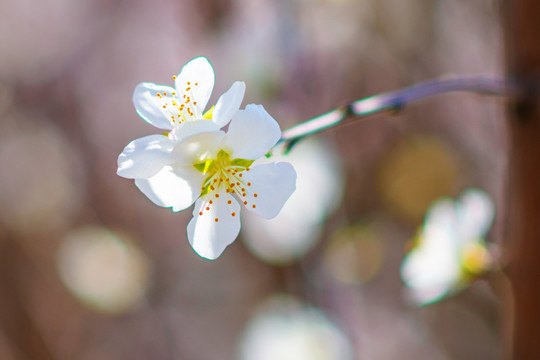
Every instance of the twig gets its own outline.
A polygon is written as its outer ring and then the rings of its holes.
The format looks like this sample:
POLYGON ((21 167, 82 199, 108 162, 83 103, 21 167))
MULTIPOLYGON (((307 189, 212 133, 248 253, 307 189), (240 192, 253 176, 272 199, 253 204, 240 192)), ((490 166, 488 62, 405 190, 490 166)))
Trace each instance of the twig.
POLYGON ((294 126, 284 131, 279 143, 286 143, 286 151, 288 151, 301 139, 342 123, 351 118, 357 119, 366 117, 384 111, 398 112, 407 104, 430 97, 452 92, 472 92, 484 95, 492 95, 507 96, 515 93, 515 86, 511 84, 504 78, 495 76, 479 76, 455 77, 442 78, 418 84, 396 91, 384 93, 359 100, 294 126))

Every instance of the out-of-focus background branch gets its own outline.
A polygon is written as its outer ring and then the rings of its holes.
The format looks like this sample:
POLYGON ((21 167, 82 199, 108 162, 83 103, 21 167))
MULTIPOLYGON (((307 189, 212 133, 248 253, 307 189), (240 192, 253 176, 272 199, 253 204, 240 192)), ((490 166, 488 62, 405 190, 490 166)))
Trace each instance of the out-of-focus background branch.
POLYGON ((248 0, 208 1, 80 1, 54 0, 41 3, 25 0, 0 3, 0 248, 2 252, 0 283, 0 359, 236 359, 256 345, 245 331, 258 315, 275 306, 275 294, 286 293, 296 300, 285 300, 287 312, 309 303, 332 324, 315 322, 326 333, 338 329, 335 344, 344 359, 499 359, 504 356, 500 338, 502 278, 477 282, 468 290, 437 304, 418 309, 409 304, 399 276, 399 265, 430 204, 440 196, 457 196, 467 187, 481 187, 494 197, 498 213, 487 240, 501 241, 507 148, 502 99, 458 94, 430 100, 394 116, 387 115, 332 130, 294 148, 290 155, 304 179, 291 209, 268 228, 245 217, 241 237, 214 263, 200 258, 190 248, 184 231, 192 211, 177 213, 155 206, 128 180, 116 176, 116 158, 129 141, 156 131, 136 115, 130 99, 135 85, 143 80, 168 85, 184 63, 197 56, 206 56, 214 66, 216 82, 211 104, 237 79, 247 82, 246 103, 262 103, 283 129, 353 101, 444 75, 477 73, 502 74, 502 41, 496 1, 339 0, 293 1, 248 0))

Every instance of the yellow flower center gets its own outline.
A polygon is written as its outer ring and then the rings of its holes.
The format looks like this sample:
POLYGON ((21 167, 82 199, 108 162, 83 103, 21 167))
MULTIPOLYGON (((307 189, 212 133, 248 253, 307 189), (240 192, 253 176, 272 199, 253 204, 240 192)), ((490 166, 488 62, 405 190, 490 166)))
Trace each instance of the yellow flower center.
POLYGON ((229 153, 224 150, 221 150, 217 153, 216 158, 207 159, 204 161, 193 165, 196 170, 208 176, 203 183, 200 196, 206 195, 210 192, 219 192, 223 186, 226 193, 237 193, 241 196, 246 196, 246 188, 252 184, 242 179, 244 171, 250 171, 249 166, 255 161, 238 158, 232 160, 229 153))
POLYGON ((488 251, 484 245, 480 243, 476 242, 467 245, 462 251, 461 255, 463 271, 465 276, 474 276, 479 274, 487 270, 491 261, 491 257, 488 251))

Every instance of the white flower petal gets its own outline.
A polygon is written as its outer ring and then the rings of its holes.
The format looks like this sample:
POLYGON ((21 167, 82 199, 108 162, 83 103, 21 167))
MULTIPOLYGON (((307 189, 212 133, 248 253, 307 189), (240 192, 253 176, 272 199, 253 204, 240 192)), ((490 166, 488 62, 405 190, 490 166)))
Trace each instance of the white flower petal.
POLYGON ((249 159, 253 160, 264 156, 272 146, 276 144, 280 137, 281 133, 278 123, 271 117, 261 105, 250 104, 246 106, 246 110, 240 110, 235 113, 229 127, 225 141, 225 145, 232 150, 231 157, 236 158, 249 159))
POLYGON ((242 172, 243 187, 246 191, 238 194, 239 197, 249 211, 253 212, 264 218, 270 219, 276 216, 295 189, 297 176, 292 164, 281 162, 280 163, 262 164, 249 169, 251 170, 242 172))
POLYGON ((173 169, 168 166, 149 179, 136 179, 135 184, 148 198, 158 206, 167 207, 172 207, 172 210, 176 212, 183 210, 190 206, 200 195, 202 184, 205 176, 194 169, 192 170, 188 168, 182 169, 173 169))
POLYGON ((171 161, 171 152, 174 143, 167 137, 163 135, 152 135, 137 139, 128 144, 118 158, 118 167, 117 174, 126 178, 148 178, 156 174, 166 165, 171 161))
POLYGON ((195 108, 199 114, 202 114, 205 107, 206 107, 214 86, 214 72, 212 66, 205 57, 198 57, 187 63, 182 69, 175 81, 175 86, 179 94, 190 96, 191 100, 196 102, 195 108))
POLYGON ((240 230, 240 207, 237 201, 227 193, 223 192, 216 198, 214 192, 196 201, 193 217, 189 223, 187 229, 188 239, 195 252, 196 252, 202 257, 212 260, 220 256, 224 249, 236 239, 240 230))
POLYGON ((449 237, 444 237, 442 233, 441 236, 433 241, 424 241, 418 248, 413 250, 405 257, 401 266, 401 276, 404 282, 411 290, 410 294, 415 301, 420 305, 435 302, 458 285, 460 278, 460 267, 459 260, 452 248, 453 239, 449 237))
POLYGON ((209 159, 215 159, 218 152, 221 148, 222 141, 225 135, 222 131, 218 131, 210 132, 206 132, 198 133, 187 138, 176 144, 171 153, 172 157, 178 164, 187 166, 196 164, 209 159))
POLYGON ((213 111, 212 121, 213 121, 221 127, 222 127, 229 123, 233 116, 239 109, 243 99, 245 91, 245 83, 238 81, 233 84, 229 90, 220 97, 213 111))
POLYGON ((176 91, 172 87, 145 82, 137 85, 134 91, 133 98, 133 102, 137 112, 145 121, 161 129, 169 130, 173 128, 169 115, 164 111, 163 107, 164 103, 163 98, 172 98, 172 93, 176 91), (157 95, 158 92, 162 94, 166 93, 167 95, 160 98, 157 95))
POLYGON ((484 238, 492 223, 495 211, 493 203, 490 197, 483 191, 475 189, 467 189, 462 195, 457 206, 457 211, 460 222, 460 236, 462 237, 463 245, 468 242, 477 241, 484 238))
POLYGON ((214 132, 219 131, 221 127, 211 120, 202 119, 195 121, 190 121, 183 123, 179 126, 172 130, 168 137, 172 139, 176 142, 180 141, 198 133, 207 132, 214 132))

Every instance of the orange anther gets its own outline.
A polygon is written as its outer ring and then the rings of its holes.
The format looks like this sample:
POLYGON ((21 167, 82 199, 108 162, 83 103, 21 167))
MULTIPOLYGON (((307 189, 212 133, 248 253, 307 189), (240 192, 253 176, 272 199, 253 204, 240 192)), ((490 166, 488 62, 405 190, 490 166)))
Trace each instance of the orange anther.
POLYGON ((234 217, 235 216, 235 212, 231 212, 233 213, 230 215, 234 217))
POLYGON ((218 218, 215 218, 215 222, 218 222, 218 218))
POLYGON ((231 200, 228 200, 228 204, 231 204, 231 200))

